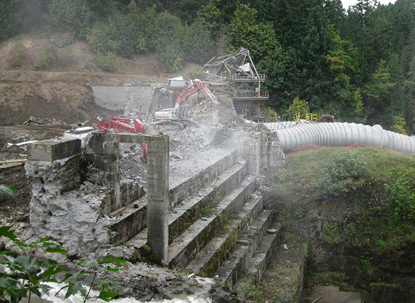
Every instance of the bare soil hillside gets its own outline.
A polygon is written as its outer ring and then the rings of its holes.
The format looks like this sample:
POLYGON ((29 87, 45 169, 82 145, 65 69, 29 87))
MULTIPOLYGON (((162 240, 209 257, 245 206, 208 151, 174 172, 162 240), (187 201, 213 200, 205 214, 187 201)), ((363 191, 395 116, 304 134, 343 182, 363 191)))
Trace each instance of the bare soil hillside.
POLYGON ((30 117, 54 119, 64 124, 84 122, 97 116, 103 110, 95 104, 90 84, 111 83, 117 84, 130 83, 167 83, 167 79, 180 75, 186 77, 199 67, 194 64, 188 64, 183 70, 173 74, 164 73, 155 53, 136 55, 131 58, 117 58, 117 70, 113 73, 103 72, 96 64, 95 54, 85 41, 76 41, 65 48, 59 48, 52 43, 48 37, 29 35, 22 35, 0 43, 0 125, 19 125, 27 121, 30 117))

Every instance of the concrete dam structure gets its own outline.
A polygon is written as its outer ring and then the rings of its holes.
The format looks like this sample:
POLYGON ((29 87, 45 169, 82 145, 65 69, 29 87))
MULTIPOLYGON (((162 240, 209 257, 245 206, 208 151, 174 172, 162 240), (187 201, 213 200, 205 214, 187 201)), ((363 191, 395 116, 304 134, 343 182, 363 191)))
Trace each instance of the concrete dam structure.
MULTIPOLYGON (((30 205, 30 221, 39 236, 48 236, 58 240, 74 255, 99 256, 118 256, 121 251, 123 257, 133 261, 137 253, 149 250, 153 261, 169 268, 180 268, 186 272, 206 277, 215 277, 215 283, 231 287, 244 279, 260 280, 273 255, 281 249, 280 237, 283 226, 276 219, 272 210, 266 207, 259 185, 258 176, 264 171, 281 165, 286 159, 273 132, 255 129, 248 134, 237 136, 236 141, 226 138, 217 146, 207 147, 175 165, 170 156, 171 143, 166 135, 129 134, 94 132, 88 143, 86 153, 82 153, 80 139, 42 141, 29 145, 26 172, 31 184, 32 198, 30 205), (141 144, 148 143, 147 182, 146 191, 138 187, 134 180, 120 180, 120 148, 122 144, 141 144), (177 171, 203 161, 207 154, 209 160, 191 174, 182 174, 177 171), (82 164, 86 157, 90 164, 85 171, 82 164), (176 176, 187 175, 182 179, 176 176)), ((293 298, 297 302, 301 294, 304 259, 300 265, 301 279, 293 298)))
POLYGON ((300 147, 309 145, 328 146, 345 146, 357 144, 379 147, 415 154, 415 138, 390 131, 385 130, 379 125, 370 126, 361 124, 336 122, 332 123, 309 123, 278 122, 274 123, 264 123, 265 126, 271 130, 275 130, 281 147, 285 154, 300 147))

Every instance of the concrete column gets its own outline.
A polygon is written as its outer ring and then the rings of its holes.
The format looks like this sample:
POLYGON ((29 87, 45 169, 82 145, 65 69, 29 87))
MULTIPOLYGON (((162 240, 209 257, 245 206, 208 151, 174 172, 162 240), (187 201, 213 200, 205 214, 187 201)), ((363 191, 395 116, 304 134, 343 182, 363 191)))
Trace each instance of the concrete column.
POLYGON ((147 209, 147 240, 154 258, 159 264, 165 264, 168 260, 168 217, 169 198, 168 194, 169 188, 169 143, 168 136, 160 135, 161 136, 149 138, 146 142, 148 142, 147 159, 147 196, 148 200, 147 209))
POLYGON ((169 140, 168 136, 161 134, 157 135, 137 134, 118 133, 116 134, 108 134, 108 140, 123 143, 147 143, 147 147, 147 214, 147 242, 150 247, 154 260, 158 263, 164 265, 168 260, 168 220, 169 198, 169 140))
POLYGON ((244 145, 243 156, 244 160, 247 162, 248 166, 249 173, 253 175, 256 175, 260 173, 261 163, 261 135, 259 132, 257 135, 247 138, 244 145))

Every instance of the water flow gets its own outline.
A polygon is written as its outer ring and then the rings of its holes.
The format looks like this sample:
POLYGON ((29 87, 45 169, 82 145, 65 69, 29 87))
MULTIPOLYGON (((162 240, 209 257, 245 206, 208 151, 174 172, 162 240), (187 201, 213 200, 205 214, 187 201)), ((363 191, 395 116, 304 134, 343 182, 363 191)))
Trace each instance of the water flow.
MULTIPOLYGON (((55 283, 44 283, 51 287, 48 294, 43 293, 41 299, 34 295, 33 295, 31 299, 31 303, 84 303, 84 298, 78 293, 69 297, 65 299, 66 288, 65 290, 59 292, 63 284, 55 283)), ((188 296, 184 299, 179 299, 151 301, 153 303, 210 303, 213 301, 211 299, 199 296, 188 296)), ((109 301, 115 303, 145 303, 134 298, 120 298, 109 301)), ((86 301, 89 303, 105 303, 105 301, 96 298, 100 293, 92 290, 90 294, 91 298, 86 301)), ((23 303, 27 303, 27 299, 20 301, 23 303)))

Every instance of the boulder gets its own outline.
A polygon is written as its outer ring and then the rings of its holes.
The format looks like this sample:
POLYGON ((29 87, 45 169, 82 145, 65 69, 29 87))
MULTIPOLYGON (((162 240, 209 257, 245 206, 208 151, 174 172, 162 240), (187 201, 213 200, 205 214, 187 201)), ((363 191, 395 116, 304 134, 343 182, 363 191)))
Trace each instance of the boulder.
POLYGON ((62 48, 67 46, 73 43, 74 41, 75 36, 75 32, 71 31, 59 31, 61 32, 56 32, 52 34, 50 39, 52 43, 56 45, 57 47, 62 48))

